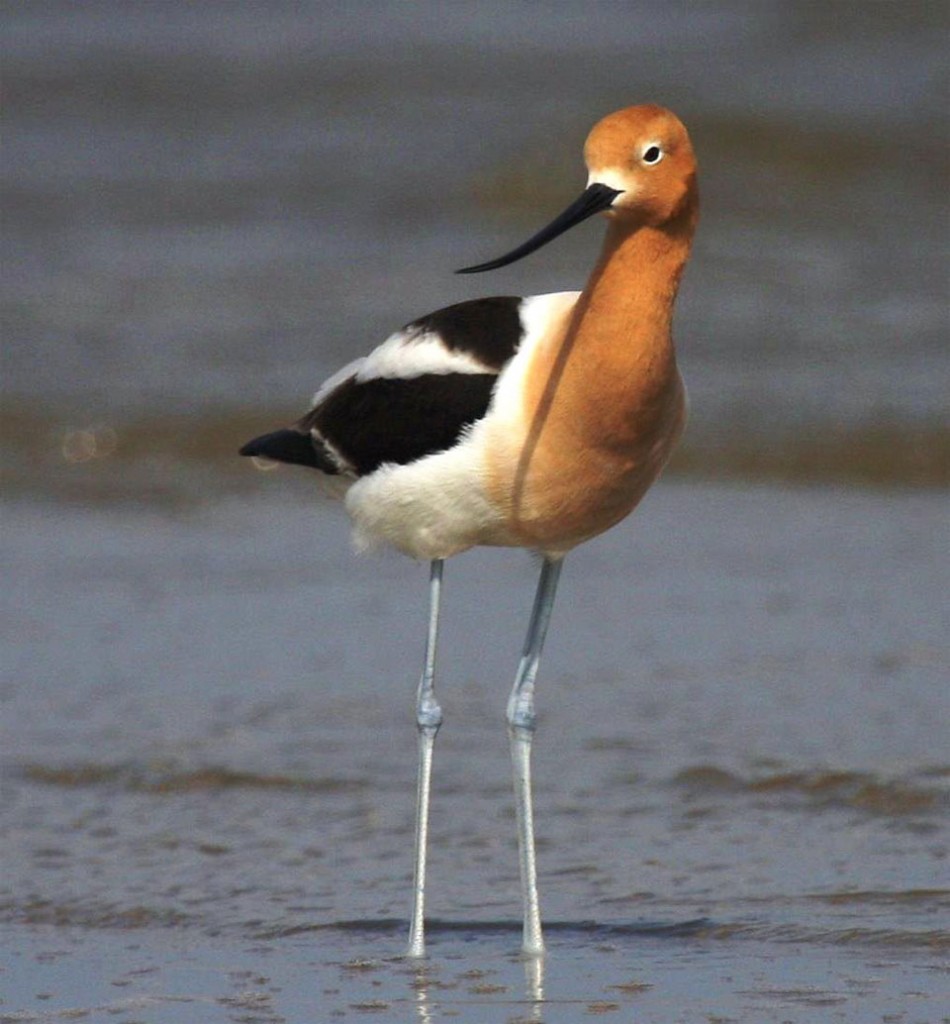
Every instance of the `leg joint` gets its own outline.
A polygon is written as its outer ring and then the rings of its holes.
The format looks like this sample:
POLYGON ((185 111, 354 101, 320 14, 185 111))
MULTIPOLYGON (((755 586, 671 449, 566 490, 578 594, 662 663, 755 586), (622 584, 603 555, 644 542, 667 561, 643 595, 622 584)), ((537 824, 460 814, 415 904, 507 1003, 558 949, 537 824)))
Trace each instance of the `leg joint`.
POLYGON ((440 705, 433 699, 421 701, 417 708, 416 720, 418 729, 422 731, 430 731, 433 735, 437 732, 443 721, 443 714, 440 705))
POLYGON ((537 723, 537 718, 532 702, 520 700, 515 695, 509 702, 506 718, 510 729, 517 732, 534 733, 537 723))

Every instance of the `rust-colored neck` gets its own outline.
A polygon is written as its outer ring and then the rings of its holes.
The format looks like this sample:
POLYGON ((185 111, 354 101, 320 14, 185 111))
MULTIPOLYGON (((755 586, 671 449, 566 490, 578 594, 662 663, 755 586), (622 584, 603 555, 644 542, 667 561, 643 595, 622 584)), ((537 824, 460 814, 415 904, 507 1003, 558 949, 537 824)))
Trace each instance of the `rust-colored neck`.
POLYGON ((645 226, 632 230, 620 221, 609 225, 600 256, 579 300, 566 342, 571 345, 571 334, 585 347, 594 340, 611 350, 613 357, 622 359, 637 358, 643 344, 665 347, 671 343, 670 334, 673 307, 683 269, 688 258, 692 234, 691 225, 688 230, 667 231, 645 226))
POLYGON ((561 331, 555 332, 537 349, 527 376, 524 408, 526 429, 510 475, 498 475, 497 500, 508 512, 510 525, 520 542, 548 550, 566 550, 581 538, 594 535, 626 516, 661 469, 683 426, 686 401, 677 369, 670 330, 673 304, 681 274, 689 252, 691 229, 670 232, 644 226, 634 231, 613 223, 593 273, 561 331))
POLYGON ((672 312, 681 274, 689 254, 693 224, 686 222, 683 230, 668 231, 645 226, 632 231, 623 223, 611 223, 599 259, 575 307, 563 337, 539 361, 533 380, 536 391, 531 403, 543 422, 549 420, 545 405, 560 407, 556 420, 585 435, 587 442, 606 437, 621 445, 629 432, 639 430, 639 411, 670 386, 677 373, 671 331, 672 312))

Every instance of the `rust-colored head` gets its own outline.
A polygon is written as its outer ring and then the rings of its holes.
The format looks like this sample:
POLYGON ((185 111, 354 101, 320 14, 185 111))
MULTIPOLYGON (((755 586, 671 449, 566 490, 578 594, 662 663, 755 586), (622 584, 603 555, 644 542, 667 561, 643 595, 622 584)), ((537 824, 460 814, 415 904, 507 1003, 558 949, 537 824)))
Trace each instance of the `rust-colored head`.
POLYGON ((688 134, 682 122, 670 111, 657 105, 647 104, 625 108, 605 117, 592 129, 585 143, 584 155, 590 173, 589 185, 602 184, 618 191, 609 208, 608 215, 657 227, 686 218, 690 223, 698 212, 697 165, 688 134))
POLYGON ((698 212, 698 197, 695 159, 686 129, 673 113, 657 105, 641 105, 623 109, 604 118, 591 130, 585 145, 585 157, 590 175, 587 189, 553 221, 527 241, 502 257, 457 271, 461 273, 475 273, 506 266, 537 250, 573 226, 599 212, 604 212, 618 224, 632 230, 647 225, 675 233, 691 234, 698 212))

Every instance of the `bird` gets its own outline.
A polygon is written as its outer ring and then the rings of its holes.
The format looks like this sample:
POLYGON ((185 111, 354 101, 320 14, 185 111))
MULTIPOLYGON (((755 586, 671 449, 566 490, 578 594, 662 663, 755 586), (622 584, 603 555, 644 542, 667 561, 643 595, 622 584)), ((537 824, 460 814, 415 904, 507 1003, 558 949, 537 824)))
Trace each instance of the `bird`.
POLYGON ((496 270, 522 259, 584 220, 601 213, 607 225, 600 254, 582 290, 522 297, 503 295, 461 301, 414 320, 321 384, 308 411, 295 425, 257 437, 240 448, 241 455, 308 467, 317 472, 351 517, 357 551, 385 544, 429 565, 429 611, 424 663, 415 697, 418 755, 413 887, 408 956, 424 957, 427 838, 434 743, 444 717, 434 687, 444 560, 477 545, 524 548, 540 556, 541 570, 523 649, 505 710, 514 784, 523 916, 522 952, 532 958, 544 954, 535 849, 530 750, 536 729, 535 684, 564 557, 574 548, 620 522, 633 510, 664 467, 685 426, 687 404, 671 332, 674 303, 698 219, 697 164, 687 129, 673 112, 649 102, 621 109, 597 121, 583 144, 589 181, 576 200, 532 237, 503 256, 456 271, 465 275, 496 270))

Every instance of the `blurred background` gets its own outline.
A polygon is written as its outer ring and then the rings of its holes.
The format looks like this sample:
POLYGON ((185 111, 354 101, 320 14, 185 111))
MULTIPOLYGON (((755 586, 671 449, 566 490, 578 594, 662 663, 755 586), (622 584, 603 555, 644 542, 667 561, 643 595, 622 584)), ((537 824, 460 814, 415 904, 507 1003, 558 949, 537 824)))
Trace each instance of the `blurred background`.
POLYGON ((3 320, 4 454, 14 491, 182 499, 211 466, 240 484, 252 476, 232 455, 244 436, 296 416, 324 375, 419 314, 479 294, 527 294, 581 287, 599 245, 600 225, 594 222, 523 264, 482 278, 455 278, 450 270, 505 250, 558 212, 586 181, 580 150, 589 127, 603 114, 635 102, 656 101, 678 111, 692 133, 701 164, 703 219, 679 304, 676 336, 692 402, 692 422, 674 471, 930 485, 948 480, 946 397, 950 373, 947 339, 947 6, 941 3, 757 2, 548 4, 124 3, 6 3, 3 17, 4 143, 3 320))
MULTIPOLYGON (((0 600, 1 937, 18 958, 3 979, 7 1009, 112 1013, 120 993, 217 991, 223 1005, 253 986, 221 944, 235 936, 256 971, 281 970, 282 1020, 312 1021, 313 991, 334 992, 340 1006, 393 996, 411 1008, 422 990, 394 963, 382 987, 339 961, 398 953, 408 909, 415 759, 412 691, 423 648, 426 568, 394 555, 354 560, 340 509, 318 501, 312 478, 296 470, 262 474, 235 453, 244 440, 298 418, 321 379, 417 316, 466 297, 579 289, 595 259, 602 228, 593 220, 513 268, 472 278, 451 271, 509 250, 562 209, 587 181, 580 149, 591 125, 611 110, 648 100, 672 107, 689 127, 699 159, 703 213, 674 324, 692 417, 676 461, 637 515, 569 558, 542 669, 534 769, 545 919, 563 922, 546 996, 574 999, 553 1022, 577 1020, 577 998, 637 1001, 637 1020, 812 1021, 832 1004, 837 1020, 904 1020, 910 991, 923 1021, 937 1018, 947 842, 949 461, 947 3, 741 0, 575 3, 219 3, 8 0, 2 5, 2 454, 5 479, 0 600), (602 922, 711 920, 700 940, 652 945, 632 932, 611 961, 599 933, 570 930, 590 917, 602 922)), ((462 927, 435 935, 436 953, 455 948, 460 999, 486 964, 516 950, 518 882, 502 712, 537 574, 527 555, 478 550, 453 561, 447 573, 439 681, 446 718, 435 759, 431 912, 462 927)), ((195 1008, 168 1003, 161 1024, 195 1021, 195 1008)), ((482 1022, 484 992, 458 1011, 482 1022)))

